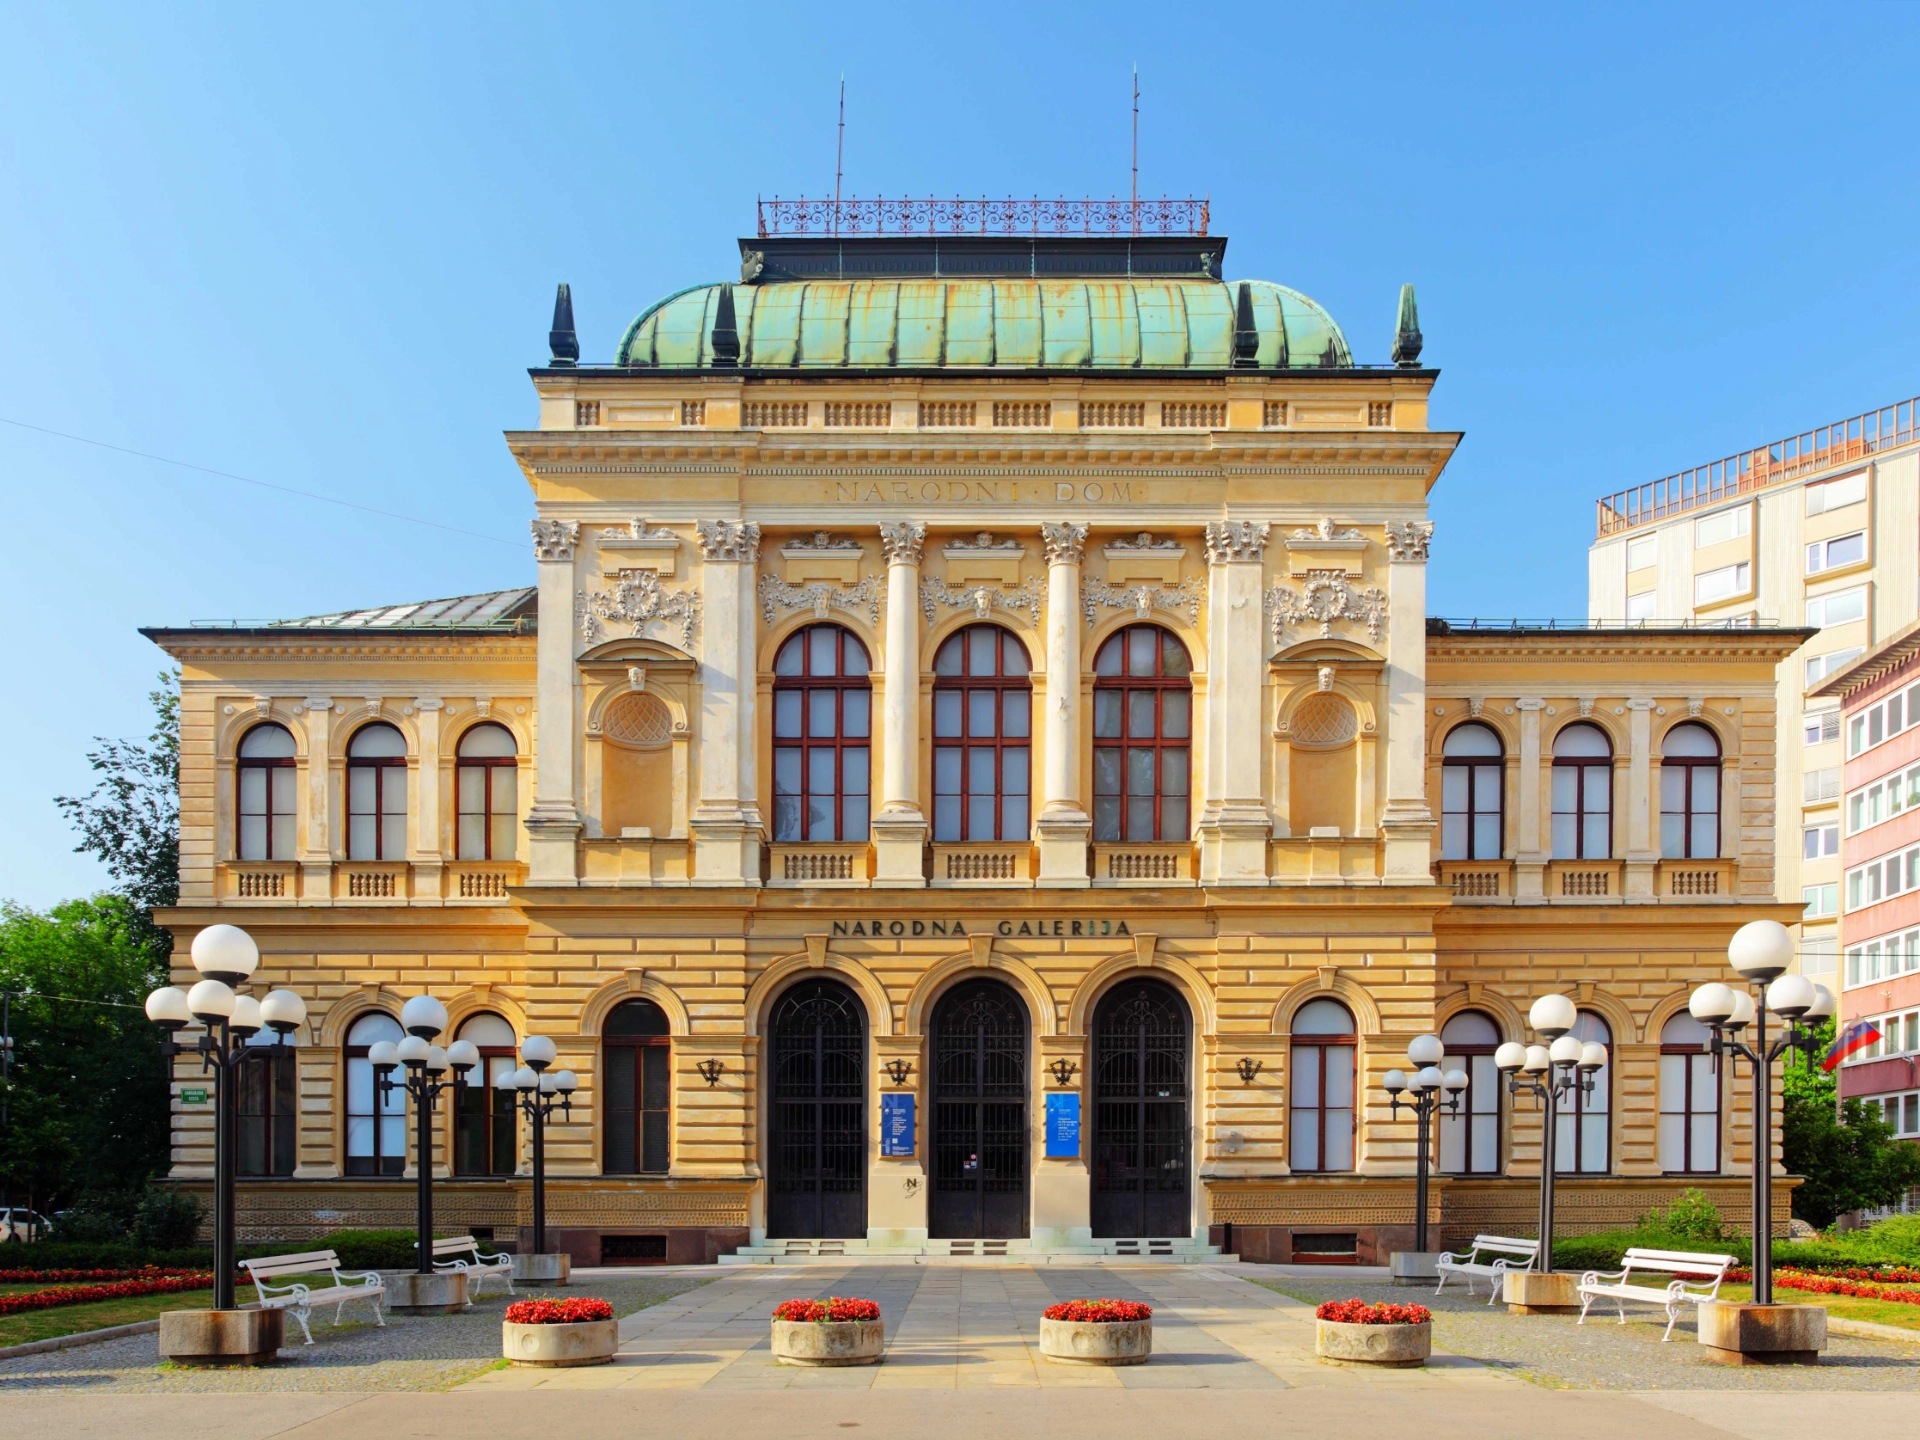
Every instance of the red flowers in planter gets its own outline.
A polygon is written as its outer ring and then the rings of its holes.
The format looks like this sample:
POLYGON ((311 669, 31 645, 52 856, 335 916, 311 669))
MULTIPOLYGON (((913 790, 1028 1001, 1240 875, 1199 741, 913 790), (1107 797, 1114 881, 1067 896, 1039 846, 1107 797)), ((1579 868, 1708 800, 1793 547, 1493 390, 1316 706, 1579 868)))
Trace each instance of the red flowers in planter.
POLYGON ((610 1303, 601 1299, 581 1297, 555 1301, 546 1299, 521 1301, 507 1307, 504 1318, 509 1324, 565 1324, 612 1320, 615 1314, 610 1303))
POLYGON ((877 1302, 856 1298, 830 1297, 826 1300, 792 1299, 784 1302, 775 1309, 772 1318, 777 1321, 816 1323, 835 1323, 880 1320, 881 1312, 877 1302))
POLYGON ((1043 1315, 1048 1320, 1100 1323, 1138 1322, 1150 1319, 1152 1314, 1150 1306, 1143 1303, 1110 1298, 1082 1299, 1057 1304, 1044 1310, 1043 1315))
POLYGON ((1389 1303, 1374 1304, 1353 1298, 1343 1301, 1331 1301, 1321 1304, 1316 1311, 1317 1319, 1341 1323, 1369 1325, 1424 1324, 1431 1321, 1431 1312, 1422 1305, 1389 1303))

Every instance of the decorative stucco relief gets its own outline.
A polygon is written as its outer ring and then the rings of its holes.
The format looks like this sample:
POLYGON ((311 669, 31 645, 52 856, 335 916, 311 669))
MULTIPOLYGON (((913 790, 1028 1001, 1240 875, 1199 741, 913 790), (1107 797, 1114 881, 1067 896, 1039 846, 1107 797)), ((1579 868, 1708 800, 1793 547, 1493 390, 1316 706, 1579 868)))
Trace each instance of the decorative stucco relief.
POLYGON ((1385 592, 1377 588, 1357 588, 1350 585, 1342 572, 1331 570, 1309 570, 1298 593, 1287 586, 1275 586, 1266 592, 1264 599, 1275 645, 1283 645, 1283 630, 1289 626, 1317 624, 1321 638, 1331 637, 1334 620, 1365 624, 1370 640, 1379 641, 1387 615, 1388 601, 1385 592))
POLYGON ((697 522, 696 529, 704 560, 710 562, 756 563, 761 535, 760 526, 756 523, 722 520, 697 522))
POLYGON ((1041 524, 1041 532, 1049 565, 1069 564, 1076 565, 1081 563, 1088 530, 1087 525, 1065 522, 1041 524))
POLYGON ((536 519, 530 523, 537 562, 560 562, 573 560, 580 528, 577 522, 536 519))
POLYGON ((1094 579, 1082 580, 1081 600, 1087 626, 1091 628, 1098 624, 1098 610, 1132 610, 1138 619, 1147 619, 1155 609, 1185 616, 1190 625, 1197 625, 1203 596, 1202 583, 1196 576, 1173 586, 1145 584, 1133 586, 1117 586, 1103 580, 1094 579))
POLYGON ((921 606, 929 628, 935 623, 938 608, 943 605, 950 609, 971 608, 979 619, 987 619, 995 608, 1025 616, 1034 627, 1038 628, 1042 604, 1042 590, 1037 579, 1031 578, 1017 586, 1010 588, 986 585, 958 585, 931 579, 923 579, 920 586, 921 606))
POLYGON ((1266 522, 1236 521, 1215 521, 1208 523, 1205 533, 1206 554, 1210 563, 1257 562, 1263 558, 1271 527, 1266 522))
POLYGON ((1434 527, 1433 522, 1395 520, 1386 523, 1386 536, 1391 561, 1425 563, 1429 558, 1430 545, 1434 527))
POLYGON ((591 645, 603 638, 607 623, 628 622, 631 634, 638 635, 648 622, 678 623, 683 649, 691 650, 702 605, 698 590, 666 590, 653 570, 620 570, 610 588, 591 593, 576 591, 582 640, 591 645))
POLYGON ((918 566, 921 562, 926 530, 924 523, 910 521, 894 523, 885 523, 879 526, 880 538, 888 563, 918 566))
POLYGON ((780 612, 809 608, 816 619, 826 619, 829 609, 835 608, 854 614, 864 613, 870 625, 878 628, 880 607, 884 600, 885 580, 876 576, 866 576, 852 586, 836 586, 819 581, 796 586, 771 575, 765 575, 757 582, 764 620, 771 626, 780 612))

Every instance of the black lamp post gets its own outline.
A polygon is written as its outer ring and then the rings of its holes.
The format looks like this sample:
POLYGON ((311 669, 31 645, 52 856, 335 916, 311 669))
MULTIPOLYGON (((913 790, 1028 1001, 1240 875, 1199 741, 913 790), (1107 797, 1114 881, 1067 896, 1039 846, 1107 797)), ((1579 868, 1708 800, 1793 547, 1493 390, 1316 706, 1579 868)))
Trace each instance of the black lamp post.
POLYGON ((557 1107, 568 1120, 571 1116, 571 1096, 577 1087, 577 1077, 569 1068, 545 1074, 557 1056, 557 1046, 548 1036, 529 1035, 521 1046, 522 1066, 495 1082, 497 1088, 516 1092, 518 1108, 530 1119, 532 1135, 534 1254, 546 1254, 544 1178, 544 1127, 557 1107))
POLYGON ((1467 1078, 1463 1070, 1440 1071, 1445 1058, 1442 1040, 1430 1033, 1417 1036, 1408 1046, 1407 1057, 1414 1070, 1411 1076, 1398 1069, 1388 1071, 1382 1082, 1390 1097, 1390 1113, 1395 1116, 1403 1103, 1413 1109, 1417 1119, 1416 1216, 1415 1253, 1428 1253, 1428 1230, 1431 1123, 1436 1113, 1457 1114, 1467 1078))
POLYGON ((1558 1110, 1561 1101, 1577 1092, 1589 1096, 1595 1087, 1595 1074, 1609 1062, 1606 1047, 1595 1042, 1583 1043, 1570 1034, 1579 1017, 1574 1003, 1564 995, 1541 996, 1530 1009, 1529 1022, 1533 1030, 1547 1039, 1548 1045, 1502 1044, 1495 1053, 1495 1067, 1507 1076, 1509 1092, 1516 1096, 1526 1092, 1542 1102, 1544 1111, 1538 1232, 1540 1248, 1536 1269, 1551 1274, 1558 1110))
POLYGON ((1817 1045, 1811 1026, 1802 1023, 1826 1018, 1834 1012, 1832 993, 1801 975, 1784 974, 1794 955, 1794 940, 1784 926, 1774 921, 1754 921, 1738 930, 1727 948, 1730 964, 1752 991, 1745 994, 1717 981, 1697 988, 1689 999, 1690 1014, 1712 1031, 1708 1044, 1716 1072, 1722 1053, 1745 1058, 1753 1068, 1752 1251, 1752 1303, 1772 1305, 1771 1236, 1772 1064, 1791 1049, 1804 1052, 1810 1065, 1817 1045), (1769 1047, 1765 1023, 1768 1009, 1787 1021, 1786 1032, 1769 1047), (1751 1046, 1739 1037, 1750 1023, 1754 1032, 1751 1046))
POLYGON ((305 1020, 305 1002, 293 990, 276 990, 259 1000, 234 992, 248 983, 260 960, 255 942, 240 928, 222 924, 201 929, 192 946, 192 962, 202 978, 189 992, 167 985, 147 996, 145 1012, 168 1036, 160 1048, 169 1061, 180 1054, 199 1054, 204 1070, 213 1077, 215 1112, 215 1258, 214 1311, 235 1309, 235 1212, 234 1183, 237 1106, 232 1074, 249 1053, 249 1041, 264 1028, 272 1031, 278 1046, 305 1020), (173 1037, 194 1021, 205 1027, 197 1041, 185 1044, 173 1037))
POLYGON ((400 1022, 408 1034, 399 1042, 375 1042, 367 1055, 376 1074, 376 1089, 382 1103, 398 1087, 413 1098, 416 1116, 417 1220, 418 1274, 434 1275, 432 1237, 433 1117, 440 1094, 455 1084, 463 1084, 480 1059, 477 1047, 466 1041, 456 1041, 448 1050, 429 1043, 446 1028, 447 1014, 443 1004, 429 996, 416 996, 403 1004, 400 1022), (395 1080, 394 1071, 404 1065, 405 1077, 395 1080))

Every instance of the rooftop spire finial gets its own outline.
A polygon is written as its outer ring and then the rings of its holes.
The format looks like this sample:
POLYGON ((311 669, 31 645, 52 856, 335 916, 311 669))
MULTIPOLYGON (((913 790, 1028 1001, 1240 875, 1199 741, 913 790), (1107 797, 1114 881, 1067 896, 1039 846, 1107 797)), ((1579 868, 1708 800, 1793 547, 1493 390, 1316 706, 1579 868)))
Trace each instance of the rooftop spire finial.
POLYGON ((580 352, 575 325, 569 285, 563 282, 558 285, 549 342, 551 355, 550 366, 555 368, 570 367, 578 363, 580 352))
POLYGON ((1408 283, 1402 286, 1400 293, 1395 336, 1391 358, 1396 365, 1409 368, 1417 367, 1423 346, 1423 337, 1419 327, 1414 284, 1408 283))

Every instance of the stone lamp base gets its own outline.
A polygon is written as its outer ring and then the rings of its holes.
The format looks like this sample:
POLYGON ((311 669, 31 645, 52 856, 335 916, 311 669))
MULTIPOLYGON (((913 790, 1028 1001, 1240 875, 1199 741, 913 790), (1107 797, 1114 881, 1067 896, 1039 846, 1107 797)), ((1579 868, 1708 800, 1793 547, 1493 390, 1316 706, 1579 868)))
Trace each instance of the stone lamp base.
POLYGON ((449 1314, 466 1308, 469 1302, 468 1277, 461 1272, 437 1272, 426 1276, 414 1271, 383 1272, 386 1283, 386 1307, 390 1313, 405 1315, 449 1314))
POLYGON ((199 1367, 263 1365, 275 1359, 284 1339, 285 1313, 278 1309, 164 1311, 159 1318, 158 1349, 161 1357, 177 1365, 199 1367))
POLYGON ((1390 1272, 1393 1284, 1404 1287, 1423 1286, 1437 1286, 1439 1279, 1437 1264, 1440 1252, 1406 1252, 1393 1252, 1390 1258, 1390 1272))
POLYGON ((570 1278, 571 1257, 568 1252, 533 1254, 515 1254, 512 1258, 511 1278, 515 1284, 539 1287, 568 1285, 570 1278))
POLYGON ((1572 1273, 1507 1272, 1503 1277, 1503 1299, 1512 1314, 1526 1315, 1541 1314, 1577 1314, 1581 1306, 1577 1291, 1578 1277, 1572 1273))
POLYGON ((1819 1352, 1827 1346, 1827 1313, 1823 1306, 1804 1304, 1756 1304, 1748 1302, 1713 1301, 1699 1305, 1698 1339, 1705 1356, 1719 1363, 1737 1365, 1793 1364, 1810 1365, 1819 1364, 1819 1352))

